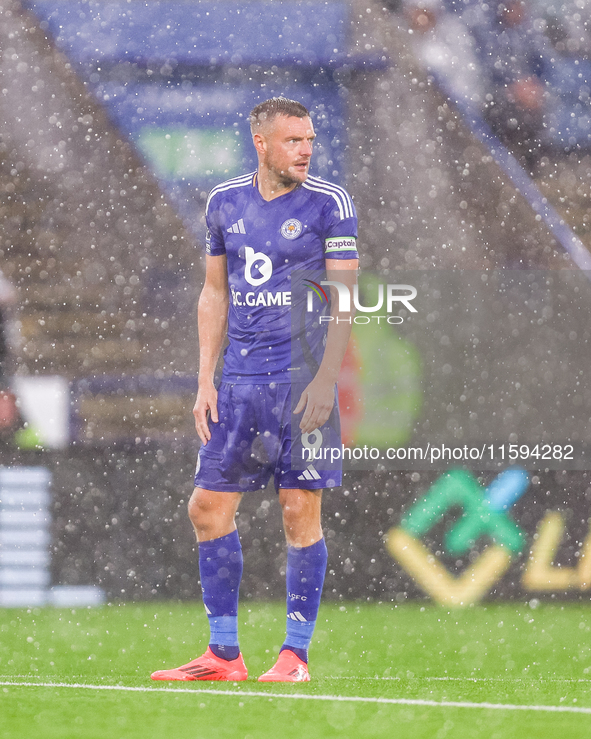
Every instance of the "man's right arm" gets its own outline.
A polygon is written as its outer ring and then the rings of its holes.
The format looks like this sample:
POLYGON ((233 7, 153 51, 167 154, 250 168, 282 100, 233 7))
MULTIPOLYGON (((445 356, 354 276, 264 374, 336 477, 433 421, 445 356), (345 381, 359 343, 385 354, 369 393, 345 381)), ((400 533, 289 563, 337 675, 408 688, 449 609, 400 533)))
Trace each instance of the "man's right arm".
POLYGON ((217 400, 217 391, 214 385, 214 374, 226 334, 229 302, 229 294, 226 255, 212 256, 206 255, 206 280, 198 302, 198 329, 200 353, 199 364, 199 388, 195 405, 193 411, 197 433, 204 445, 211 437, 208 422, 208 412, 213 422, 218 423, 217 400))

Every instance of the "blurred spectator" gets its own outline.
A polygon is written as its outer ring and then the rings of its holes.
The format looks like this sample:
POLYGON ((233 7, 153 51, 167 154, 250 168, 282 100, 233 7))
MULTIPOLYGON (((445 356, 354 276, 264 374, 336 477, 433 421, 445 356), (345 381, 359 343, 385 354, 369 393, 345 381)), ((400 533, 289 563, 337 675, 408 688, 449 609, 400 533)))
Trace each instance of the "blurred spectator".
POLYGON ((11 343, 9 339, 10 331, 10 310, 16 305, 18 295, 14 286, 0 270, 0 446, 24 449, 42 449, 37 431, 24 420, 20 412, 18 400, 11 386, 11 382, 13 373, 11 343))
POLYGON ((457 93, 474 100, 478 101, 481 82, 480 63, 474 52, 474 40, 459 16, 454 12, 441 0, 403 0, 403 12, 407 25, 413 36, 413 44, 415 51, 430 72, 449 81, 457 93))
POLYGON ((10 387, 11 372, 9 367, 10 361, 10 354, 8 336, 9 309, 17 303, 17 291, 7 278, 0 271, 0 443, 5 444, 11 442, 16 431, 23 426, 16 398, 10 387))
POLYGON ((488 5, 478 2, 470 4, 462 16, 475 41, 475 50, 486 79, 485 114, 494 131, 519 155, 527 169, 531 169, 538 160, 543 139, 544 110, 546 101, 546 88, 542 77, 546 67, 551 64, 551 56, 546 39, 535 27, 525 0, 506 0, 501 3, 488 5))
POLYGON ((0 270, 0 389, 5 388, 7 384, 9 355, 8 328, 8 309, 16 304, 17 300, 17 291, 10 281, 9 281, 0 270))
POLYGON ((409 27, 414 33, 424 34, 435 28, 443 10, 441 3, 436 0, 421 0, 411 1, 407 0, 403 6, 403 11, 409 27))
POLYGON ((549 41, 553 49, 561 56, 568 56, 578 59, 591 59, 591 3, 578 0, 561 0, 559 7, 551 0, 532 0, 532 7, 535 18, 534 23, 544 34, 549 41))
POLYGON ((483 113, 494 131, 513 151, 527 170, 534 170, 544 150, 591 150, 591 3, 569 0, 558 8, 549 0, 506 0, 489 4, 480 0, 403 0, 402 10, 414 43, 415 51, 430 72, 444 82, 452 97, 468 100, 483 113))
POLYGON ((544 77, 551 95, 545 118, 547 139, 553 148, 567 152, 575 150, 590 152, 591 145, 591 4, 573 0, 568 0, 559 6, 558 13, 555 5, 546 0, 536 0, 537 16, 534 22, 536 26, 545 36, 552 53, 551 64, 545 67, 544 77))

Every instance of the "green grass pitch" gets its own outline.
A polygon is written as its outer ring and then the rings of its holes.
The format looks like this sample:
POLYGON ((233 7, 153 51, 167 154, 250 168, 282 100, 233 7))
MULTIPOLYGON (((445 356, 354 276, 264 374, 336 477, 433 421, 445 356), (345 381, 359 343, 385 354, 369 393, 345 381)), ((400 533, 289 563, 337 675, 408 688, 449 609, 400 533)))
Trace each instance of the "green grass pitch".
POLYGON ((328 737, 456 739, 588 739, 591 735, 591 612, 588 604, 541 605, 489 604, 457 611, 421 604, 323 604, 310 656, 311 682, 307 684, 259 684, 255 678, 272 665, 284 633, 284 604, 242 604, 240 633, 242 650, 251 676, 245 683, 153 683, 148 675, 157 668, 177 666, 201 654, 207 642, 207 622, 201 604, 158 603, 113 605, 97 609, 68 609, 0 610, 0 739, 39 737, 46 739, 185 739, 196 737, 239 739, 314 739, 328 737))

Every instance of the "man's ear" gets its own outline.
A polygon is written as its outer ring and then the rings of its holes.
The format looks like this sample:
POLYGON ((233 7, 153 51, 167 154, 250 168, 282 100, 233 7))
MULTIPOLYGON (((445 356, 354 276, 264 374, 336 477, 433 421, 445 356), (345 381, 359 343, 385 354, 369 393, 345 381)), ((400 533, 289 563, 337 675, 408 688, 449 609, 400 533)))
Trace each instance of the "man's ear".
POLYGON ((266 141, 264 136, 260 133, 255 133, 253 136, 253 142, 257 153, 263 155, 266 151, 266 141))

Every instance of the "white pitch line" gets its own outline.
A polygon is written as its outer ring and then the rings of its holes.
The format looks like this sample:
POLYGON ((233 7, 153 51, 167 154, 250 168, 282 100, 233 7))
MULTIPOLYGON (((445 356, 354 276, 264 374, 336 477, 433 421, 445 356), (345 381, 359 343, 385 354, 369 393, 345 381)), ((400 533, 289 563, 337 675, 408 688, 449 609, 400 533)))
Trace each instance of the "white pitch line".
MULTIPOLYGON (((509 677, 465 677, 443 676, 418 676, 410 677, 388 676, 364 676, 338 675, 323 678, 332 681, 338 680, 357 681, 391 681, 400 682, 414 680, 419 680, 425 682, 437 681, 479 683, 501 682, 508 683, 522 683, 530 681, 549 683, 591 683, 591 678, 563 678, 543 677, 545 678, 526 676, 513 678, 509 677)), ((24 682, 14 682, 14 678, 28 678, 30 675, 0 674, 0 679, 0 685, 24 685, 30 683, 24 682), (5 683, 1 681, 8 678, 13 679, 5 683)), ((56 683, 47 683, 46 685, 59 685, 56 683)), ((73 685, 73 683, 68 683, 64 685, 73 685)), ((107 686, 111 687, 121 687, 119 686, 107 686)))
POLYGON ((181 693, 196 696, 201 694, 231 696, 239 698, 245 697, 269 699, 283 699, 380 704, 448 708, 484 709, 489 710, 521 711, 586 714, 591 716, 591 708, 569 706, 500 704, 484 702, 478 703, 455 701, 441 701, 414 699, 324 695, 311 695, 296 693, 277 694, 273 693, 237 690, 221 690, 197 688, 193 689, 177 688, 155 688, 124 686, 60 683, 28 682, 24 683, 1 681, 0 686, 57 688, 152 693, 165 693, 172 695, 181 693))
POLYGON ((464 677, 442 676, 416 676, 412 677, 386 676, 333 676, 324 679, 337 680, 395 681, 416 680, 427 681, 450 681, 476 683, 495 682, 511 682, 522 683, 526 681, 544 682, 587 683, 591 682, 591 678, 547 678, 532 677, 527 675, 519 678, 497 677, 464 677))

